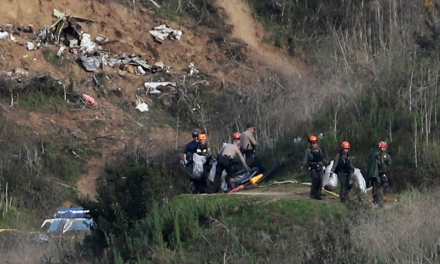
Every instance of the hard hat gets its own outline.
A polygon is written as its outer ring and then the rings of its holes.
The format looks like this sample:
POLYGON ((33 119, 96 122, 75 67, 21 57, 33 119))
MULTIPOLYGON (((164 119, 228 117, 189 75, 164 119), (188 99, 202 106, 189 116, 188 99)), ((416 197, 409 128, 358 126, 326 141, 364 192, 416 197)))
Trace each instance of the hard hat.
POLYGON ((308 142, 313 143, 317 143, 318 141, 318 137, 314 135, 313 135, 308 138, 308 142))
POLYGON ((193 139, 194 137, 198 137, 199 134, 198 131, 193 131, 192 134, 193 139))
POLYGON ((241 133, 240 132, 236 132, 234 133, 233 134, 233 139, 240 139, 241 137, 241 133))
POLYGON ((378 147, 381 148, 387 148, 388 146, 386 142, 385 141, 381 141, 378 143, 378 147))
POLYGON ((346 149, 350 149, 350 147, 351 147, 349 142, 347 141, 343 141, 340 146, 341 148, 346 149))
POLYGON ((198 135, 198 140, 206 140, 207 138, 206 134, 202 133, 198 135))

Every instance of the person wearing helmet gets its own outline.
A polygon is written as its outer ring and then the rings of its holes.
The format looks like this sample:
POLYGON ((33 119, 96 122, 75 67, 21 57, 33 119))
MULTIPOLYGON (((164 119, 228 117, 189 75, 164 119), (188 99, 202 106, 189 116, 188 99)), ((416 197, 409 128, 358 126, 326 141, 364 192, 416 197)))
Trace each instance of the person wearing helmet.
POLYGON ((202 133, 198 135, 198 143, 196 149, 196 153, 207 157, 211 157, 211 152, 208 146, 207 142, 207 138, 206 134, 202 133))
POLYGON ((194 131, 193 130, 192 135, 193 140, 188 143, 185 148, 183 152, 183 156, 182 163, 183 164, 187 167, 192 167, 193 162, 192 155, 196 152, 198 144, 198 138, 199 134, 198 131, 194 131))
POLYGON ((346 200, 349 189, 350 178, 355 169, 350 158, 349 151, 350 147, 350 143, 347 141, 343 141, 340 145, 340 150, 335 156, 333 165, 331 169, 331 174, 336 173, 338 177, 340 184, 340 201, 344 203, 346 200))
POLYGON ((249 123, 246 125, 246 129, 242 134, 241 132, 240 141, 240 149, 245 159, 248 166, 251 167, 253 166, 255 150, 258 145, 258 143, 255 139, 254 134, 255 130, 255 126, 253 123, 249 123))
POLYGON ((318 137, 313 135, 308 138, 309 145, 310 143, 309 148, 306 149, 301 168, 299 170, 300 174, 305 166, 309 166, 309 174, 312 179, 312 183, 310 193, 310 197, 318 200, 322 200, 321 192, 323 183, 322 181, 324 173, 324 166, 329 164, 324 157, 323 152, 318 146, 318 137))
POLYGON ((211 158, 212 156, 210 148, 208 147, 207 138, 206 134, 202 133, 198 134, 198 141, 196 149, 195 154, 206 157, 206 160, 204 164, 203 162, 203 171, 202 176, 198 179, 192 179, 194 186, 194 192, 197 193, 206 193, 207 189, 207 180, 209 172, 211 168, 211 158))
POLYGON ((387 152, 388 144, 384 141, 380 141, 377 145, 377 150, 372 154, 370 156, 367 169, 367 187, 373 187, 372 193, 373 199, 373 203, 378 205, 381 209, 383 207, 384 199, 384 192, 389 186, 389 181, 387 175, 390 165, 391 167, 392 161, 391 156, 387 152))
POLYGON ((231 186, 230 179, 233 178, 233 168, 232 164, 234 159, 238 156, 244 168, 249 171, 250 169, 246 163, 245 159, 242 154, 239 148, 240 144, 240 137, 238 137, 239 133, 238 134, 234 133, 233 138, 233 143, 229 144, 225 144, 218 155, 217 162, 216 173, 214 181, 214 192, 219 192, 221 187, 221 175, 223 170, 226 170, 227 174, 225 180, 228 187, 227 190, 228 191, 232 188, 231 186))

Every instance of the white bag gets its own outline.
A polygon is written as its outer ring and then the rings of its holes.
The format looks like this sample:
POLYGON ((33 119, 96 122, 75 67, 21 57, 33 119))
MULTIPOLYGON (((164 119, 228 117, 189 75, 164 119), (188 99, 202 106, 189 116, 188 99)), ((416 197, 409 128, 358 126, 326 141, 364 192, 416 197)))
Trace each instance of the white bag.
POLYGON ((203 173, 204 170, 203 165, 206 161, 207 160, 205 156, 199 155, 196 153, 194 153, 193 156, 193 160, 194 162, 192 175, 191 175, 193 179, 199 179, 202 177, 203 173))
POLYGON ((332 160, 329 165, 325 167, 325 171, 323 179, 323 185, 324 189, 330 191, 334 191, 338 184, 338 178, 336 173, 331 173, 330 171, 333 165, 334 161, 332 160))
POLYGON ((366 189, 366 182, 362 174, 361 173, 360 169, 356 168, 355 169, 353 176, 350 180, 350 185, 357 183, 357 185, 361 191, 365 193, 369 190, 366 189))
POLYGON ((216 159, 213 163, 209 173, 208 180, 213 183, 215 179, 216 171, 217 164, 217 160, 216 159))

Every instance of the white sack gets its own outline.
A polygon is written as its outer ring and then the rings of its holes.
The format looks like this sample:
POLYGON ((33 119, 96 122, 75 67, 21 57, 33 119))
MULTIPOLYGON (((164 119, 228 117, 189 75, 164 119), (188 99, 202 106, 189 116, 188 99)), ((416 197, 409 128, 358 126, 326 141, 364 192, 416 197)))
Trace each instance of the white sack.
POLYGON ((206 156, 199 155, 196 153, 194 153, 193 156, 193 160, 194 162, 192 175, 191 175, 193 179, 199 179, 202 177, 203 171, 204 170, 203 165, 206 161, 206 156))
POLYGON ((338 179, 337 174, 333 173, 330 172, 331 169, 333 165, 334 161, 332 160, 329 165, 325 167, 325 170, 323 180, 323 188, 329 191, 334 191, 338 184, 338 179))

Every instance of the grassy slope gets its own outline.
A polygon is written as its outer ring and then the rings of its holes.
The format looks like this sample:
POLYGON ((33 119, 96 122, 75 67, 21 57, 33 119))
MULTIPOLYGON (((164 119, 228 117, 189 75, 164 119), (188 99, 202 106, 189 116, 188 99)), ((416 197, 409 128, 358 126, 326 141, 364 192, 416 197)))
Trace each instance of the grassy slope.
POLYGON ((308 230, 326 219, 335 219, 347 213, 346 207, 338 203, 329 203, 310 200, 296 200, 278 197, 248 196, 220 194, 216 195, 181 195, 170 201, 163 210, 158 210, 154 212, 137 226, 131 237, 131 242, 136 255, 142 262, 161 263, 222 263, 224 257, 233 263, 259 263, 266 261, 296 261, 303 257, 296 253, 307 246, 306 240, 310 239, 308 230), (140 248, 148 248, 152 251, 138 251, 140 248))

